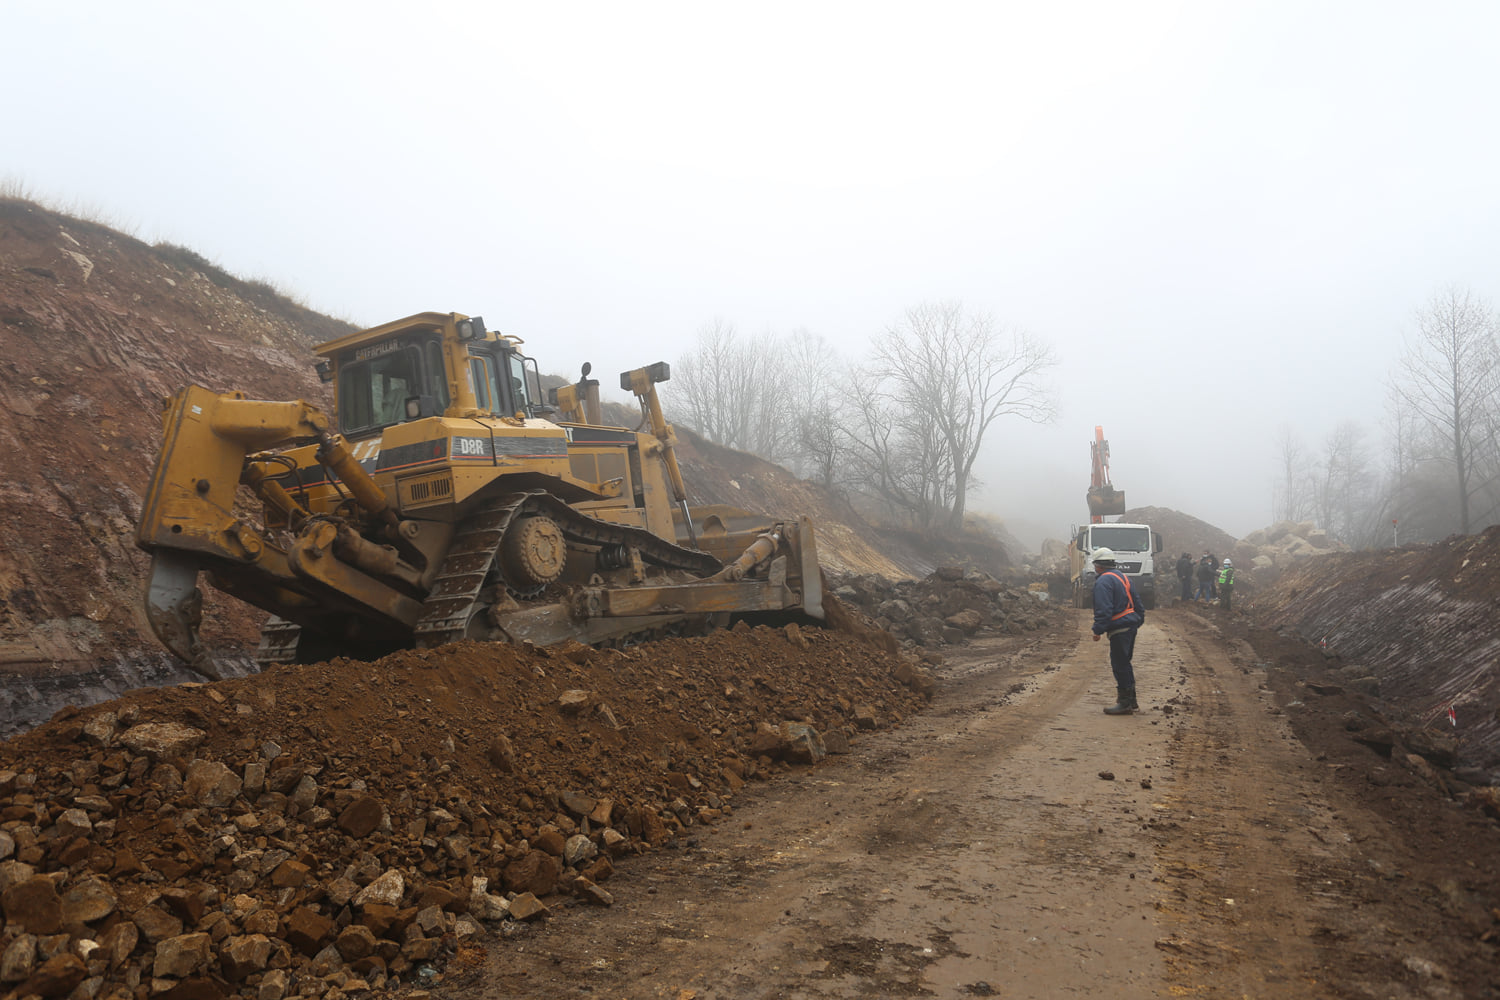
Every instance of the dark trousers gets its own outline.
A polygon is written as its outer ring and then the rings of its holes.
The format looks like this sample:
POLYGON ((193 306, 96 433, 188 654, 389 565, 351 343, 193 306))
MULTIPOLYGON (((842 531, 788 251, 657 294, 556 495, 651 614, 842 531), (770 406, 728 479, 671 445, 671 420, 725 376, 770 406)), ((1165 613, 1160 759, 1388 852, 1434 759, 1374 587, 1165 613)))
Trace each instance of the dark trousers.
POLYGON ((1193 581, 1191 576, 1181 579, 1181 600, 1186 602, 1193 600, 1193 581))
POLYGON ((1118 688, 1134 690, 1135 684, 1132 661, 1137 629, 1130 628, 1111 633, 1107 636, 1110 646, 1110 665, 1118 688))
POLYGON ((1233 585, 1223 585, 1220 590, 1220 605, 1226 611, 1231 609, 1231 604, 1233 585))

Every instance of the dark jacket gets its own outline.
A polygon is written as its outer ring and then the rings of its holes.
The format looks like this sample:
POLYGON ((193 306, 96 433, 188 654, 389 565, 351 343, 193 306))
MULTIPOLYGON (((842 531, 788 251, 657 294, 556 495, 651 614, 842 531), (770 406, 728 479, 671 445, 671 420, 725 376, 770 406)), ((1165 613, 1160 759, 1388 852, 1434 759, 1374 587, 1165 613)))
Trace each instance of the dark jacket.
POLYGON ((1179 580, 1188 580, 1192 579, 1194 570, 1193 563, 1189 555, 1184 554, 1177 562, 1176 567, 1176 572, 1179 580))
POLYGON ((1116 571, 1107 571, 1096 578, 1093 591, 1094 619, 1092 630, 1096 635, 1123 629, 1140 627, 1145 621, 1144 611, 1124 575, 1116 571))
POLYGON ((1214 568, 1205 555, 1199 562, 1196 573, 1198 580, 1205 582, 1209 582, 1213 580, 1215 572, 1214 568))

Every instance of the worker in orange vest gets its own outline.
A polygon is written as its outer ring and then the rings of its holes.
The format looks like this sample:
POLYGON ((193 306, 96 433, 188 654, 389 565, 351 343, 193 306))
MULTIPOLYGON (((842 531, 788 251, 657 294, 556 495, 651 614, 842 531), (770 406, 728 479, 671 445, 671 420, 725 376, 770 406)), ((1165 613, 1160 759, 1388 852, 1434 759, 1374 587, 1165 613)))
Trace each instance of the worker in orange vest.
POLYGON ((1144 610, 1136 599, 1127 577, 1116 570, 1115 552, 1108 548, 1098 548, 1093 553, 1093 566, 1096 577, 1093 588, 1094 618, 1092 629, 1094 641, 1099 641, 1102 635, 1107 635, 1110 643, 1110 664, 1117 686, 1117 703, 1104 709, 1105 714, 1114 715, 1130 714, 1138 710, 1132 660, 1137 631, 1145 620, 1144 610))

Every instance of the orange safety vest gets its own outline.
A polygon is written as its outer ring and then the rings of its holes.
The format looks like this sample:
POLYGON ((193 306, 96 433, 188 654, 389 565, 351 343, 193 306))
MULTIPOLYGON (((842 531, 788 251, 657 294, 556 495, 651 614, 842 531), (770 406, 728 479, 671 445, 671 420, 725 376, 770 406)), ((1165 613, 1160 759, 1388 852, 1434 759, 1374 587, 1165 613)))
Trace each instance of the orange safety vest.
POLYGON ((1127 597, 1127 608, 1121 612, 1112 616, 1111 621, 1118 619, 1134 612, 1133 594, 1128 581, 1128 578, 1116 571, 1110 571, 1102 575, 1112 575, 1120 579, 1125 589, 1127 597))

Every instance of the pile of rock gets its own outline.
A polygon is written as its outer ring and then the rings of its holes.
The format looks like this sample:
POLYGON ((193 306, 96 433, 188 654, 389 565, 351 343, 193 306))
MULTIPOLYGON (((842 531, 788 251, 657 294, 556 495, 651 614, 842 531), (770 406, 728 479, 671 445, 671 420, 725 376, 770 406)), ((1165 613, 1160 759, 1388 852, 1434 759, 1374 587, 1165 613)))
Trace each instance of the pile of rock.
POLYGON ((1003 584, 983 572, 951 566, 940 567, 923 579, 894 581, 879 576, 858 576, 830 582, 836 596, 908 646, 934 649, 944 645, 960 644, 982 634, 1014 634, 1039 629, 1055 622, 1061 611, 1046 601, 1044 594, 1003 584))
POLYGON ((546 651, 476 643, 398 654, 374 663, 333 661, 205 685, 146 690, 85 710, 70 709, 0 750, 0 997, 163 998, 322 996, 327 1000, 400 981, 437 982, 448 960, 483 939, 515 937, 560 907, 611 905, 608 883, 617 861, 724 818, 746 781, 844 749, 855 732, 895 723, 920 699, 895 675, 909 664, 862 641, 786 626, 615 650, 546 651))
POLYGON ((385 805, 361 779, 314 765, 267 743, 234 768, 193 755, 207 733, 181 723, 140 723, 104 710, 78 725, 79 754, 69 767, 0 771, 0 903, 5 918, 0 943, 0 986, 17 997, 218 996, 234 990, 266 1000, 294 993, 332 998, 422 970, 481 932, 480 921, 530 921, 548 914, 539 897, 561 890, 589 903, 608 906, 613 899, 599 884, 612 875, 612 859, 632 849, 633 839, 660 842, 670 836, 662 817, 577 793, 562 793, 554 823, 515 828, 490 816, 483 805, 454 797, 409 803, 414 815, 397 830, 385 805))
POLYGON ((1326 531, 1316 527, 1312 521, 1281 521, 1268 527, 1252 532, 1236 544, 1232 554, 1235 566, 1248 568, 1262 575, 1283 570, 1294 563, 1312 556, 1347 551, 1347 546, 1329 537, 1326 531))

